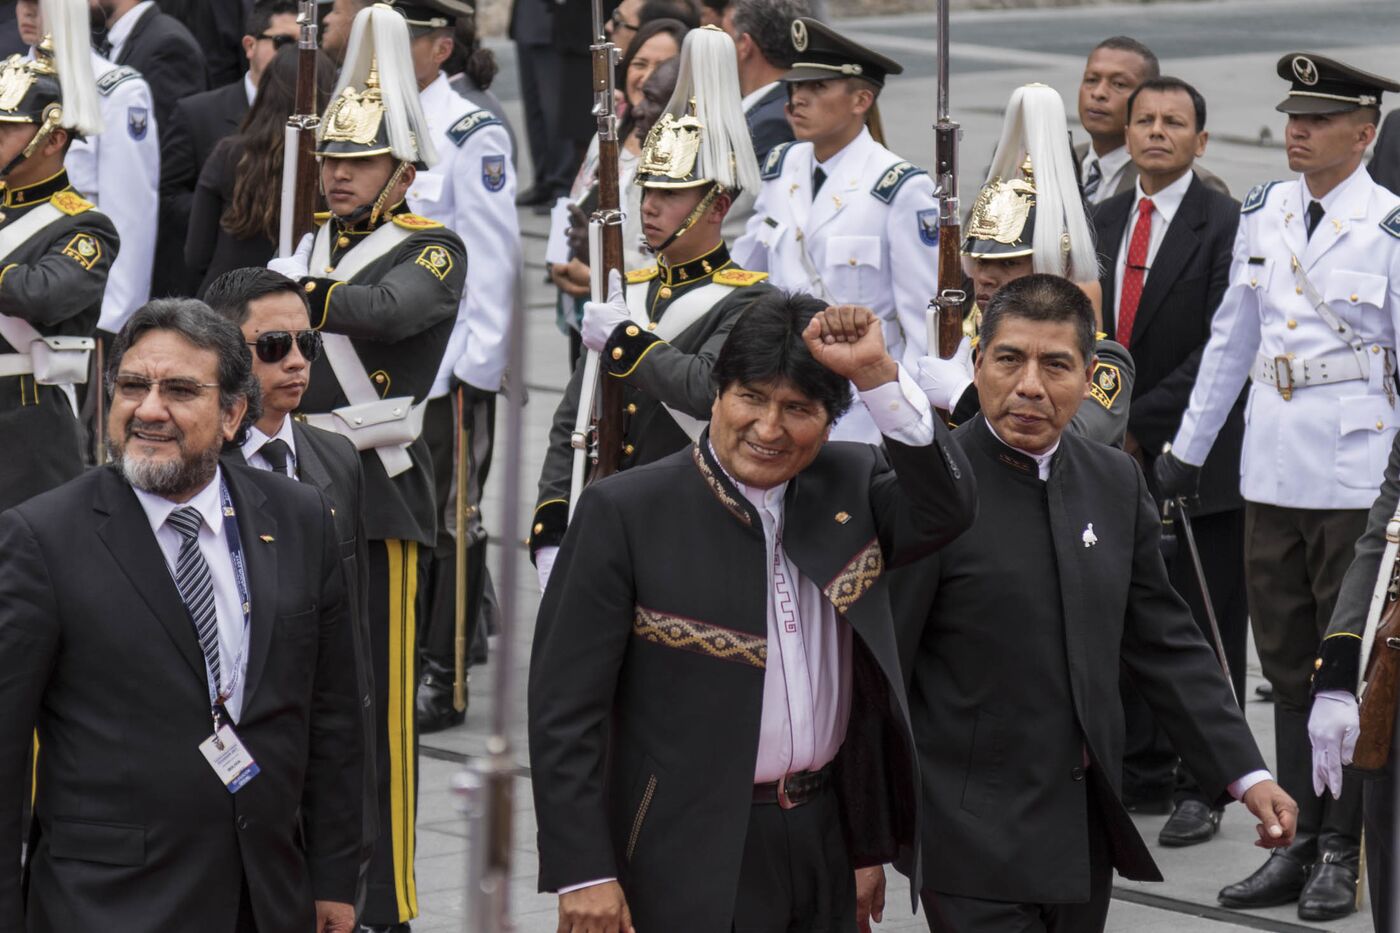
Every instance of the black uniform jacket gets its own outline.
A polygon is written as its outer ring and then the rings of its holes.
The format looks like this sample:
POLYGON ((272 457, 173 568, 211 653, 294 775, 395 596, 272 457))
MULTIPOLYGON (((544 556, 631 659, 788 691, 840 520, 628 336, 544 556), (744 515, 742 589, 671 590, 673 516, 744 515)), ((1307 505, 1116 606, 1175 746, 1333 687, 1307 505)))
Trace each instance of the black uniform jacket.
MULTIPOLYGON (((205 665, 197 636, 138 498, 114 467, 99 468, 0 517, 0 709, 0 794, 14 802, 30 790, 25 754, 37 734, 40 745, 34 811, 38 840, 29 857, 27 903, 22 905, 19 861, 7 858, 0 867, 0 929, 48 933, 88 930, 233 932, 245 886, 259 931, 300 933, 313 927, 313 898, 350 902, 354 899, 361 834, 362 748, 353 641, 332 517, 319 491, 260 471, 225 464, 222 471, 234 506, 247 568, 252 615, 244 704, 236 731, 262 771, 231 795, 198 749, 212 731, 205 665)), ((19 808, 8 807, 0 826, 6 839, 19 839, 19 808)))
MULTIPOLYGON (((1144 449, 1148 477, 1152 477, 1151 464, 1175 435, 1188 404, 1214 314, 1226 289, 1239 217, 1240 204, 1194 176, 1161 243, 1143 289, 1135 319, 1130 349, 1136 367, 1127 427, 1144 449)), ((1230 413, 1203 467, 1199 503, 1192 514, 1210 514, 1244 507, 1240 489, 1240 455, 1244 435, 1244 392, 1230 413)), ((1100 258, 1105 330, 1116 335, 1116 265, 1126 227, 1136 220, 1136 194, 1130 191, 1108 199, 1092 209, 1100 258)))
MULTIPOLYGON (((120 244, 112 222, 73 190, 64 171, 27 188, 6 189, 0 207, 0 232, 49 202, 64 214, 0 258, 0 313, 25 320, 44 336, 90 336, 96 326, 109 271, 120 244)), ((58 386, 37 386, 31 376, 0 376, 0 511, 76 477, 83 469, 82 434, 67 398, 58 386)), ((17 351, 0 336, 0 355, 17 351)))
POLYGON ((1117 873, 1132 880, 1162 880, 1157 868, 1119 800, 1125 725, 1119 693, 1120 669, 1128 673, 1209 797, 1221 797, 1229 784, 1264 765, 1229 686, 1182 599, 1171 588, 1159 550, 1160 518, 1134 460, 1120 451, 1065 433, 1053 458, 1048 482, 1040 481, 1034 461, 999 442, 980 416, 954 433, 978 477, 979 510, 972 528, 938 554, 899 572, 893 584, 922 777, 924 885, 943 893, 985 899, 1036 903, 1081 902, 1089 898, 1088 808, 1097 806, 1107 827, 1117 873))
MULTIPOLYGON (((646 288, 650 321, 660 322, 669 308, 695 289, 717 280, 730 283, 728 292, 712 308, 668 343, 644 328, 619 325, 601 354, 603 377, 624 381, 624 455, 619 463, 621 469, 652 462, 688 446, 692 441, 662 405, 708 422, 716 393, 710 377, 713 364, 739 316, 753 301, 772 290, 764 274, 734 269, 723 243, 716 250, 681 266, 658 266, 628 273, 628 288, 646 288)), ((577 366, 556 409, 540 478, 538 498, 529 541, 532 555, 538 547, 559 545, 568 523, 573 457, 570 440, 575 426, 585 367, 577 366)))
MULTIPOLYGON (((538 616, 529 682, 529 734, 543 891, 610 876, 621 880, 638 930, 704 933, 730 929, 752 798, 767 657, 767 552, 761 519, 710 453, 707 430, 696 445, 649 465, 610 477, 587 488, 559 555, 538 616)), ((917 774, 884 572, 941 547, 967 527, 974 513, 975 483, 967 461, 940 424, 933 445, 909 448, 887 438, 888 453, 869 445, 830 442, 786 488, 783 547, 801 574, 818 585, 853 629, 851 719, 834 778, 845 816, 844 834, 855 865, 880 864, 900 855, 917 863, 917 774)))
MULTIPOLYGON (((464 287, 467 259, 461 239, 443 225, 403 212, 401 203, 390 222, 408 226, 415 231, 394 249, 364 267, 345 283, 315 274, 303 279, 311 309, 312 327, 349 336, 380 397, 412 396, 417 404, 427 397, 446 349, 464 287), (446 269, 430 260, 443 258, 440 251, 446 251, 446 269)), ((389 478, 377 453, 361 451, 366 487, 365 532, 370 540, 404 539, 431 546, 436 536, 437 519, 431 463, 425 438, 421 436, 409 447, 413 468, 389 478)), ((349 404, 324 352, 313 365, 312 379, 302 402, 303 412, 323 413, 349 404)), ((373 230, 365 224, 343 230, 335 219, 330 261, 337 263, 373 230)))

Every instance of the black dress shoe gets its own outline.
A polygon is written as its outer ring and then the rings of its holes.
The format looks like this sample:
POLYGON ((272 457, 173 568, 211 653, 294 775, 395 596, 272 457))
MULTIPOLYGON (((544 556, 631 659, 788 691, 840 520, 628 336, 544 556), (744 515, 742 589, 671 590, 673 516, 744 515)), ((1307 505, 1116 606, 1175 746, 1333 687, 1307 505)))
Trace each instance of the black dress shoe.
POLYGON ((1218 830, 1222 814, 1221 810, 1211 808, 1206 804, 1198 800, 1187 799, 1178 803, 1171 816, 1160 831, 1158 838, 1159 844, 1165 847, 1183 847, 1195 845, 1210 840, 1218 830))
POLYGON ((1254 692, 1259 699, 1264 702, 1273 702, 1274 696, 1273 688, 1270 683, 1267 682, 1257 685, 1254 692))
POLYGON ((420 735, 438 732, 463 723, 465 719, 465 710, 458 712, 453 705, 453 693, 451 677, 437 672, 434 665, 428 664, 419 685, 415 699, 416 727, 420 735))
POLYGON ((1276 850, 1267 861, 1249 877, 1240 882, 1226 886, 1218 893, 1218 899, 1225 907, 1251 909, 1275 906, 1292 902, 1298 898, 1308 876, 1308 868, 1292 856, 1276 850))
POLYGON ((1358 879, 1357 867, 1344 861, 1331 861, 1323 860, 1315 865, 1298 899, 1298 915, 1301 919, 1311 921, 1328 921, 1347 916, 1355 911, 1358 879))
POLYGON ((515 202, 517 206, 533 206, 547 202, 552 203, 552 193, 549 189, 536 186, 531 187, 517 193, 515 202))

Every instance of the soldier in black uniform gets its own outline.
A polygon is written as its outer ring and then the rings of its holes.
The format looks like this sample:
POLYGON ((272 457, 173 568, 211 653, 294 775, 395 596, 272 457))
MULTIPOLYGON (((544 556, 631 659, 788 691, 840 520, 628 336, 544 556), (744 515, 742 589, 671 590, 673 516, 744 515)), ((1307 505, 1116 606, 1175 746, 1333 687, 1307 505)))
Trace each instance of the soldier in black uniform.
POLYGON ((83 434, 75 414, 73 385, 87 379, 93 330, 97 321, 109 271, 120 244, 113 223, 72 189, 62 163, 72 139, 102 130, 89 54, 68 54, 71 42, 58 42, 66 54, 55 54, 52 36, 44 37, 32 61, 13 55, 0 66, 0 205, 0 451, 0 512, 75 477, 84 469, 83 434), (60 70, 71 93, 65 97, 60 88, 60 70))
POLYGON ((437 531, 433 476, 427 442, 421 435, 425 403, 447 345, 464 285, 467 258, 460 238, 440 224, 408 212, 403 200, 418 168, 431 166, 437 159, 421 110, 411 65, 407 25, 395 11, 377 5, 358 13, 360 42, 349 49, 338 89, 322 120, 320 133, 321 181, 332 213, 313 236, 305 238, 293 257, 272 261, 270 267, 299 279, 309 299, 311 325, 323 333, 323 350, 301 406, 307 423, 346 435, 361 452, 365 483, 365 533, 369 541, 369 625, 378 712, 379 841, 369 868, 361 922, 370 930, 405 930, 419 911, 413 870, 416 811, 416 734, 414 718, 417 619, 425 597, 420 549, 431 548, 437 531))
MULTIPOLYGON (((730 259, 720 228, 741 188, 758 186, 758 169, 748 137, 730 137, 729 127, 744 128, 732 39, 717 30, 695 30, 688 35, 683 59, 692 71, 676 80, 685 93, 673 97, 647 138, 635 181, 643 188, 642 223, 647 249, 658 256, 656 265, 627 272, 626 284, 613 280, 608 301, 586 303, 582 328, 584 344, 598 355, 600 378, 625 380, 623 469, 657 460, 689 445, 708 419, 716 392, 709 375, 714 361, 739 315, 757 298, 770 290, 764 273, 740 270, 730 259), (691 99, 695 88, 715 88, 708 97, 691 99), (668 158, 672 152, 694 153, 687 161, 668 158)), ((554 415, 529 542, 543 588, 569 520, 575 452, 571 446, 586 377, 584 365, 576 368, 554 415)))

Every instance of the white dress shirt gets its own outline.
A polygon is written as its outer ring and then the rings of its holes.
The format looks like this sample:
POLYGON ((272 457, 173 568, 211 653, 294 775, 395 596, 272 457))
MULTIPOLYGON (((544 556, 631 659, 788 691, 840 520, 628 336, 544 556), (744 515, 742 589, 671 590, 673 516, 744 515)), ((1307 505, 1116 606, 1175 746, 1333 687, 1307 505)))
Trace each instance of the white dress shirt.
POLYGON ((741 107, 744 113, 748 114, 757 103, 763 98, 775 87, 780 83, 777 81, 773 81, 758 88, 749 94, 744 96, 741 101, 741 107))
MULTIPOLYGON (((223 480, 221 470, 216 468, 215 476, 203 489, 185 503, 177 503, 152 493, 133 488, 150 524, 173 581, 183 536, 165 521, 178 508, 189 506, 195 508, 204 519, 196 540, 210 571, 214 592, 218 631, 221 670, 223 675, 222 689, 226 689, 236 668, 237 678, 232 695, 223 703, 227 713, 235 723, 240 719, 245 687, 248 655, 240 595, 224 530, 221 491, 223 480)), ((198 640, 193 621, 189 620, 191 635, 198 640)))
POLYGON ((243 77, 243 82, 248 103, 250 107, 254 104, 257 92, 257 87, 252 78, 250 73, 245 73, 243 77))
POLYGON ((111 46, 109 59, 114 62, 120 57, 124 44, 140 19, 156 6, 154 0, 143 0, 115 22, 108 31, 107 39, 111 46))
POLYGON ((1097 155, 1091 142, 1086 153, 1081 169, 1081 174, 1084 179, 1088 179, 1091 166, 1098 164, 1101 174, 1101 181, 1095 193, 1087 198, 1093 204, 1099 203, 1114 195, 1124 170, 1131 160, 1125 144, 1101 157, 1097 155))
POLYGON ((1135 196, 1119 247, 1115 269, 1114 320, 1117 320, 1117 313, 1123 290, 1123 280, 1130 243, 1138 221, 1139 207, 1143 198, 1149 198, 1153 204, 1153 210, 1150 216, 1150 236, 1146 261, 1148 271, 1144 273, 1144 283, 1150 275, 1150 271, 1165 234, 1181 204, 1194 176, 1194 172, 1189 170, 1183 176, 1153 195, 1147 195, 1143 190, 1140 177, 1135 184, 1135 196))
POLYGON ((240 449, 244 458, 249 465, 261 470, 273 471, 272 464, 261 455, 260 450, 269 440, 279 439, 285 442, 289 448, 288 465, 288 475, 295 478, 297 474, 297 453, 291 418, 286 416, 276 434, 270 437, 255 426, 249 426, 247 438, 240 449))

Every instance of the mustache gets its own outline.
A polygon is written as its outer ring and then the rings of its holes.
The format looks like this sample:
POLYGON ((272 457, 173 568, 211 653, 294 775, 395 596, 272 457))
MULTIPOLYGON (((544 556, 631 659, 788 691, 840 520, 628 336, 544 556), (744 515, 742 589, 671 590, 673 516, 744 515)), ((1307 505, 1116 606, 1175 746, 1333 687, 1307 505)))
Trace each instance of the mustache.
POLYGON ((172 423, 160 424, 144 422, 134 417, 128 423, 124 432, 124 440, 131 441, 138 432, 164 439, 173 440, 183 448, 184 432, 172 423))

